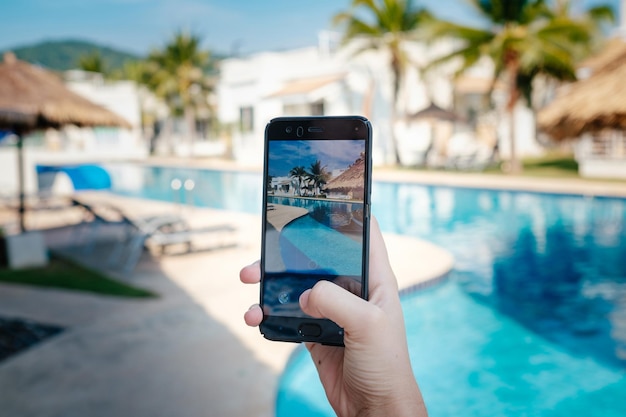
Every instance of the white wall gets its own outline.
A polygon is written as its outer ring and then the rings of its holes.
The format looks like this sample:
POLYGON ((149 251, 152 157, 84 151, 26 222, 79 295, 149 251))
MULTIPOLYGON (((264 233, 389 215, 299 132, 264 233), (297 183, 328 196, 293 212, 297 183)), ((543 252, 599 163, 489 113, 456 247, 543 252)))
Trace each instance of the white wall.
MULTIPOLYGON (((256 165, 262 165, 264 126, 273 118, 283 115, 284 97, 272 96, 288 83, 298 79, 303 79, 344 72, 343 62, 333 56, 321 54, 316 47, 312 47, 282 52, 265 52, 252 55, 246 58, 228 59, 222 62, 220 80, 217 88, 218 106, 218 116, 221 123, 231 125, 234 157, 240 162, 256 165), (239 127, 239 112, 241 107, 252 107, 254 112, 253 131, 241 133, 239 127)), ((355 113, 350 103, 350 98, 339 84, 330 85, 316 92, 326 99, 325 114, 346 114, 355 113)))
POLYGON ((578 159, 579 167, 578 171, 580 175, 585 178, 597 178, 620 179, 626 179, 626 161, 618 159, 590 158, 578 159))
MULTIPOLYGON (((70 71, 69 81, 65 85, 72 91, 101 106, 117 114, 129 122, 132 126, 132 130, 120 129, 114 135, 119 135, 118 144, 120 153, 136 148, 141 149, 147 146, 146 142, 141 134, 141 114, 140 93, 136 84, 131 81, 104 81, 99 74, 87 74, 81 77, 82 71, 70 71)), ((83 130, 87 136, 87 130, 83 130)))
MULTIPOLYGON (((524 103, 520 101, 514 110, 515 124, 515 129, 516 157, 539 156, 546 152, 543 147, 536 141, 536 123, 534 114, 524 103)), ((509 158, 511 154, 510 120, 507 115, 506 117, 500 117, 498 121, 497 131, 500 156, 505 159, 509 158)))

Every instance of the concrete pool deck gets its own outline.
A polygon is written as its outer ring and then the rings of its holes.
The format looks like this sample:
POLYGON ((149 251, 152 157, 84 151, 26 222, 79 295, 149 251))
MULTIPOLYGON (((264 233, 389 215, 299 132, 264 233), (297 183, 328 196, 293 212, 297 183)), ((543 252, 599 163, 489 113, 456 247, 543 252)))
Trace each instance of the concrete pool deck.
POLYGON ((281 232, 284 227, 296 219, 307 214, 307 210, 303 208, 279 204, 269 204, 268 207, 267 220, 277 232, 281 232))
MULTIPOLYGON (((265 341, 257 330, 244 325, 242 315, 259 298, 258 287, 242 285, 237 277, 241 266, 258 259, 260 252, 260 216, 201 208, 182 208, 172 204, 100 194, 89 196, 121 207, 131 216, 179 211, 195 226, 229 223, 237 226, 237 247, 154 259, 145 255, 132 274, 117 277, 125 282, 157 292, 162 296, 154 300, 122 299, 47 289, 0 284, 0 316, 25 318, 66 327, 64 332, 0 363, 0 400, 3 415, 36 416, 108 416, 115 415, 152 416, 272 416, 279 376, 296 345, 265 341)), ((518 189, 560 193, 626 196, 625 183, 516 178, 476 174, 375 170, 374 177, 382 181, 416 182, 449 186, 518 189)), ((446 250, 426 242, 403 236, 384 234, 393 267, 401 289, 444 275, 452 267, 453 259, 446 250)), ((240 169, 227 162, 203 161, 185 162, 170 160, 170 164, 220 169, 240 169)), ((54 219, 42 219, 36 223, 42 227, 54 219)), ((97 253, 88 261, 98 264, 97 253)), ((154 165, 169 162, 154 160, 154 165)))
MULTIPOLYGON (((82 197, 93 203, 100 201, 120 207, 131 216, 178 212, 196 226, 232 224, 237 226, 237 247, 180 255, 169 255, 153 259, 146 254, 131 275, 116 275, 121 281, 157 292, 161 298, 154 300, 124 299, 49 289, 0 284, 0 316, 28 319, 66 327, 65 331, 0 363, 0 401, 4 414, 24 416, 106 416, 117 415, 150 416, 192 416, 205 415, 228 416, 272 416, 279 377, 289 357, 297 345, 266 341, 255 328, 248 328, 243 321, 243 314, 259 297, 258 287, 242 285, 237 277, 241 267, 258 259, 260 254, 260 216, 201 208, 182 208, 173 204, 94 193, 82 197)), ((429 243, 403 236, 384 234, 400 289, 447 274, 454 261, 448 252, 429 243)), ((101 261, 107 254, 95 252, 89 257, 82 260, 103 269, 101 261)), ((68 240, 51 235, 51 244, 68 240)), ((55 219, 39 219, 37 223, 43 225, 55 219)))

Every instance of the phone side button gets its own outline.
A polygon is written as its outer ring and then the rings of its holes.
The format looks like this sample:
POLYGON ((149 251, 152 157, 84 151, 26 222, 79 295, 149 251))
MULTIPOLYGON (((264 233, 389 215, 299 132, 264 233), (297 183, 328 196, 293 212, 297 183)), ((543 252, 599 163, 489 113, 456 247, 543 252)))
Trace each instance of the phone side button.
POLYGON ((298 332, 300 336, 305 337, 319 337, 321 334, 321 328, 318 324, 312 323, 305 323, 301 325, 300 325, 298 329, 298 332))

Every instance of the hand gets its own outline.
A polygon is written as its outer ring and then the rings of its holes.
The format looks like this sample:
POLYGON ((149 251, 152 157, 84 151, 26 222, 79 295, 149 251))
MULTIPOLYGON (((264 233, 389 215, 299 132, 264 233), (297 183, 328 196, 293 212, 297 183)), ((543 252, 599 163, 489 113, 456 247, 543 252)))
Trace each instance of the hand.
MULTIPOLYGON (((372 218, 370 238, 369 302, 328 281, 321 281, 301 295, 300 304, 303 311, 316 318, 328 318, 344 328, 344 348, 311 343, 306 344, 317 369, 330 404, 339 416, 428 416, 410 364, 403 317, 398 292, 397 283, 389 262, 383 238, 376 220, 372 218)), ((254 284, 260 282, 260 268, 258 262, 241 269, 240 276, 241 282, 254 284)), ((245 322, 250 326, 257 326, 262 322, 263 314, 259 305, 254 305, 244 315, 245 322)))

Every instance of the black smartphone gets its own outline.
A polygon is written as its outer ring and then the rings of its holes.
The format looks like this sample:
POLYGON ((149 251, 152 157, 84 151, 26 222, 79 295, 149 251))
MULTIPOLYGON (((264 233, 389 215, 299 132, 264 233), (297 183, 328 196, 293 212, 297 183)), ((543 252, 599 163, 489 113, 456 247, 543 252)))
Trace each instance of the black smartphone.
POLYGON ((311 341, 331 345, 343 345, 343 329, 330 320, 313 318, 302 311, 299 305, 299 296, 321 280, 331 281, 367 300, 368 294, 368 261, 371 175, 371 124, 366 118, 358 116, 319 117, 284 117, 271 120, 265 130, 262 254, 261 259, 261 305, 264 317, 259 329, 266 339, 295 342, 311 341))

